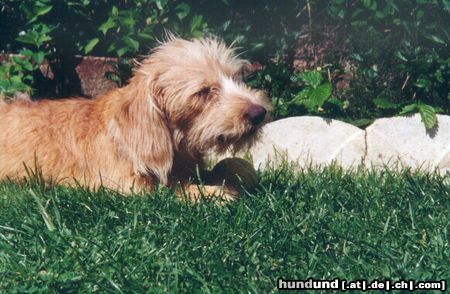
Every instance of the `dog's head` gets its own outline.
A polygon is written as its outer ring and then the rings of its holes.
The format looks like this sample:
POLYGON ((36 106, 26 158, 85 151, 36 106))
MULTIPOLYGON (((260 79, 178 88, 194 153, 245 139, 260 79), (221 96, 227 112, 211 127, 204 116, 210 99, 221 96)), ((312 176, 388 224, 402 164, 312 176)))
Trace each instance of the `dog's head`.
POLYGON ((217 152, 223 152, 230 148, 237 150, 250 145, 257 139, 261 127, 268 119, 268 113, 271 108, 269 100, 263 92, 250 89, 242 80, 249 67, 249 63, 237 57, 233 49, 228 47, 221 41, 215 38, 197 39, 190 41, 172 37, 154 50, 154 51, 144 62, 139 71, 148 75, 151 92, 151 103, 162 114, 169 125, 176 149, 189 152, 191 154, 204 154, 208 149, 213 149, 217 152))

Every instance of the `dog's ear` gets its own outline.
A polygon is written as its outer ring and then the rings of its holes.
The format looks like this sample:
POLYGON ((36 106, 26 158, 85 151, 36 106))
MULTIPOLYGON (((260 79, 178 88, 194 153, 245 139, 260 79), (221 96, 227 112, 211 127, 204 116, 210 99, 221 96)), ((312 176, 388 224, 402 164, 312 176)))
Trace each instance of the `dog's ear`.
POLYGON ((142 83, 135 79, 128 87, 131 95, 123 100, 120 110, 116 116, 120 135, 116 139, 121 153, 125 155, 132 161, 135 172, 141 175, 154 177, 162 184, 167 185, 169 181, 168 177, 172 169, 174 154, 171 134, 167 124, 155 101, 149 85, 143 81, 142 83))

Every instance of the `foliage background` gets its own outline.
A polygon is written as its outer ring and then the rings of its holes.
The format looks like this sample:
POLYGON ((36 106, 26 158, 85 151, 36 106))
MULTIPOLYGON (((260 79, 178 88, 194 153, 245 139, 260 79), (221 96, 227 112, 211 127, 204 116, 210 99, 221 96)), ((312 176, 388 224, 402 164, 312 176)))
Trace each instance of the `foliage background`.
MULTIPOLYGON (((90 55, 120 57, 120 67, 124 73, 118 78, 123 82, 130 76, 130 58, 146 54, 164 35, 164 29, 188 38, 213 34, 222 37, 229 43, 234 42, 245 51, 243 55, 263 68, 248 80, 251 85, 265 89, 272 98, 275 108, 275 118, 297 115, 311 114, 337 118, 362 126, 369 124, 374 118, 419 111, 427 127, 432 128, 436 122, 435 112, 449 113, 450 52, 449 48, 450 0, 363 0, 359 1, 285 0, 281 1, 267 0, 256 1, 218 0, 207 1, 143 0, 134 1, 74 0, 55 1, 49 0, 1 0, 0 5, 0 50, 5 53, 21 53, 23 57, 10 59, 0 67, 0 92, 11 96, 17 91, 41 91, 46 82, 37 69, 44 59, 61 61, 57 64, 51 62, 59 81, 55 88, 63 89, 69 69, 76 65, 75 55, 90 55)), ((55 91, 63 96, 65 91, 55 91)))
MULTIPOLYGON (((107 190, 92 191, 62 187, 49 187, 39 181, 29 181, 20 186, 7 181, 0 183, 0 289, 10 292, 68 291, 75 289, 114 291, 183 290, 267 292, 274 290, 274 277, 333 279, 379 279, 449 280, 449 194, 448 175, 368 170, 350 171, 329 167, 323 170, 310 169, 297 173, 286 167, 261 173, 261 184, 257 193, 229 205, 218 206, 207 201, 194 205, 177 200, 171 191, 165 189, 147 197, 123 197, 107 190)), ((307 0, 201 0, 195 1, 149 0, 132 1, 124 0, 0 0, 0 52, 21 54, 2 61, 0 68, 0 95, 13 95, 17 91, 45 92, 46 80, 39 71, 39 65, 48 59, 58 79, 57 88, 65 89, 64 84, 76 62, 75 55, 88 55, 121 57, 119 82, 124 82, 130 74, 130 59, 148 52, 168 29, 188 38, 214 33, 244 49, 243 55, 263 68, 247 81, 268 91, 273 100, 276 118, 294 115, 312 114, 342 119, 363 127, 376 117, 419 110, 428 127, 434 126, 436 111, 449 114, 449 54, 450 2, 438 0, 333 1, 307 0)))

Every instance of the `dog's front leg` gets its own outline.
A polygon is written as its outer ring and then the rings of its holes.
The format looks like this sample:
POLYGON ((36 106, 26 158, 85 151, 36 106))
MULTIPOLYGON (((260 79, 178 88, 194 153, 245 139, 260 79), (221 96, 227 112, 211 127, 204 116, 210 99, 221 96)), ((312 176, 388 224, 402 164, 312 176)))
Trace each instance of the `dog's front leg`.
POLYGON ((176 190, 176 194, 181 197, 187 198, 197 203, 201 198, 208 198, 212 199, 215 197, 222 200, 227 201, 232 201, 238 199, 238 192, 235 190, 228 187, 220 186, 205 185, 195 184, 191 184, 187 185, 183 185, 176 190))

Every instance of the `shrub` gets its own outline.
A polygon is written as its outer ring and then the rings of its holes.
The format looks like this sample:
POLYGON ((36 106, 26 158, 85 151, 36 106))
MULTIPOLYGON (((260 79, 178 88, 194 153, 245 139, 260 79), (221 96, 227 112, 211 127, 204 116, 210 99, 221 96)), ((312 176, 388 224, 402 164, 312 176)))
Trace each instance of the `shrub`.
POLYGON ((418 110, 421 114, 427 128, 433 127, 436 121, 435 112, 449 113, 450 95, 449 91, 450 69, 450 51, 448 47, 450 35, 450 1, 414 0, 392 0, 384 1, 366 0, 357 2, 340 0, 332 2, 328 9, 328 13, 342 28, 346 33, 345 41, 352 60, 356 65, 354 73, 355 79, 351 88, 343 95, 350 95, 352 100, 363 99, 373 116, 395 113, 403 114, 418 110))
MULTIPOLYGON (((450 35, 450 2, 446 0, 387 0, 335 1, 313 0, 286 0, 281 2, 272 0, 251 1, 225 0, 196 1, 152 0, 125 1, 87 0, 55 1, 49 0, 2 0, 0 16, 2 41, 0 51, 16 53, 24 49, 40 56, 31 61, 35 67, 41 56, 62 62, 60 73, 74 65, 74 56, 86 54, 121 57, 123 66, 131 63, 126 60, 147 53, 163 35, 166 28, 184 37, 196 37, 211 33, 218 35, 246 50, 245 57, 263 64, 263 71, 256 74, 251 83, 268 91, 273 98, 276 117, 310 114, 339 118, 363 126, 376 117, 419 111, 427 127, 434 126, 437 112, 449 114, 450 51, 448 47, 450 35), (320 76, 330 84, 319 87, 324 90, 323 103, 307 104, 316 99, 302 99, 315 86, 302 78, 302 71, 316 71, 317 67, 327 70, 320 76), (347 86, 337 87, 342 75, 346 77, 347 86), (305 66, 299 67, 295 65, 299 58, 304 60, 305 66), (332 84, 333 93, 328 93, 332 84)), ((19 79, 25 85, 37 87, 25 72, 19 79)), ((12 77, 17 68, 17 63, 1 70, 12 77)), ((8 78, 8 91, 12 92, 19 83, 8 78)), ((126 74, 120 77, 121 82, 127 78, 126 74)))
MULTIPOLYGON (((147 53, 149 49, 163 34, 165 26, 186 37, 199 37, 209 30, 202 16, 191 12, 190 5, 173 1, 164 0, 114 1, 106 1, 76 0, 72 1, 30 0, 20 1, 10 0, 0 2, 2 9, 0 16, 0 22, 9 24, 0 28, 4 41, 0 46, 0 50, 8 52, 20 52, 24 47, 41 57, 60 61, 61 65, 52 71, 65 75, 67 70, 73 67, 75 54, 87 54, 116 56, 126 58, 147 53)), ((20 79, 23 83, 29 86, 35 86, 32 79, 20 79)), ((17 65, 3 65, 2 73, 17 65)), ((11 85, 19 85, 14 78, 8 80, 11 85)), ((15 87, 11 86, 5 93, 14 92, 15 87)), ((15 89, 21 90, 23 85, 15 89)))

